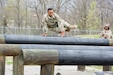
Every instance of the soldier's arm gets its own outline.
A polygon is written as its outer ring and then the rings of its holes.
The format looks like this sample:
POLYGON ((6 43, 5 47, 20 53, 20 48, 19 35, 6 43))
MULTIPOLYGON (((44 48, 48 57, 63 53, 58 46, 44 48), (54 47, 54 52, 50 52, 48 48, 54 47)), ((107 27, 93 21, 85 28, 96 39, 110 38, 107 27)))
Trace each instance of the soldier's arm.
POLYGON ((54 13, 54 14, 57 19, 59 23, 60 21, 61 23, 62 19, 58 14, 54 13))
POLYGON ((110 38, 112 39, 113 38, 112 33, 112 31, 110 29, 109 34, 110 38))
POLYGON ((109 34, 110 35, 112 35, 112 31, 110 29, 109 34))
POLYGON ((59 23, 58 24, 62 23, 62 21, 65 27, 66 29, 67 27, 66 31, 70 31, 70 29, 74 29, 77 28, 77 25, 72 25, 62 19, 61 18, 60 16, 55 13, 55 15, 57 18, 59 23))
POLYGON ((46 16, 44 14, 42 21, 42 25, 43 33, 44 37, 48 32, 48 29, 46 21, 46 16))
POLYGON ((101 38, 104 37, 103 31, 101 32, 99 37, 101 38))

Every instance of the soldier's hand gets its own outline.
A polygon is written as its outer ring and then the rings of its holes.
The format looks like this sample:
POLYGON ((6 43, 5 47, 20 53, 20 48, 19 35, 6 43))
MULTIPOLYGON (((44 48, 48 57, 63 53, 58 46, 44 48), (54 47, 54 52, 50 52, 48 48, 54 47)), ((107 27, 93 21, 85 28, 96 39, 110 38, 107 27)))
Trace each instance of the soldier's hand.
POLYGON ((60 34, 62 38, 63 37, 65 36, 65 32, 61 32, 60 34))

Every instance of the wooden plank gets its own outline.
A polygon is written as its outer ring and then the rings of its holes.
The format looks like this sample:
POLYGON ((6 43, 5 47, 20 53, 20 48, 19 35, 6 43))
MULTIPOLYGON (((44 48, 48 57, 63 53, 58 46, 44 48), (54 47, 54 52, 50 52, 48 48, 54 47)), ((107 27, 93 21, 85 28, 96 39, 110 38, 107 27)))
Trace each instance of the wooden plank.
POLYGON ((48 64, 46 65, 41 65, 41 71, 40 75, 54 75, 54 65, 52 64, 48 64))
POLYGON ((4 56, 0 56, 0 75, 5 75, 5 57, 4 56))

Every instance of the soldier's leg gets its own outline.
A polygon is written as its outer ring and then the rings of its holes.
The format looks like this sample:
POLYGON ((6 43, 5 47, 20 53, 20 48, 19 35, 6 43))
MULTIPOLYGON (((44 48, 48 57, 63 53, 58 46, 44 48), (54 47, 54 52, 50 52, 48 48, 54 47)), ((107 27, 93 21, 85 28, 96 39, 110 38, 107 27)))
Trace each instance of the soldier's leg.
POLYGON ((77 28, 77 25, 72 25, 65 21, 62 21, 63 24, 65 28, 65 31, 70 31, 70 29, 74 29, 77 28))
POLYGON ((61 34, 61 30, 57 27, 55 28, 50 28, 48 29, 56 34, 53 35, 61 36, 60 32, 61 34))
POLYGON ((61 32, 59 28, 57 27, 55 28, 50 28, 49 30, 54 32, 57 33, 61 32))
POLYGON ((65 36, 65 30, 63 21, 62 21, 58 23, 58 27, 56 29, 60 35, 61 36, 63 36, 61 37, 65 36))
POLYGON ((65 27, 64 29, 65 25, 64 27, 64 21, 63 20, 59 23, 58 24, 58 28, 60 31, 61 32, 65 32, 65 27))
POLYGON ((64 31, 58 27, 54 28, 53 31, 57 33, 58 36, 63 36, 61 37, 65 36, 65 31, 64 31))

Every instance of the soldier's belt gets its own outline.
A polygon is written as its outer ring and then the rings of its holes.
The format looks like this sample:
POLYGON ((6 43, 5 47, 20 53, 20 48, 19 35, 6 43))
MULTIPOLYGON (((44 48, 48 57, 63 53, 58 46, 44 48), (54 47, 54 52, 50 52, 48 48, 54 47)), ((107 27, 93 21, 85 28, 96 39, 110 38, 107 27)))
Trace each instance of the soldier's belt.
POLYGON ((52 24, 47 24, 48 28, 54 28, 58 27, 58 22, 56 22, 52 24))
POLYGON ((58 25, 47 25, 48 28, 54 28, 58 27, 58 25))

